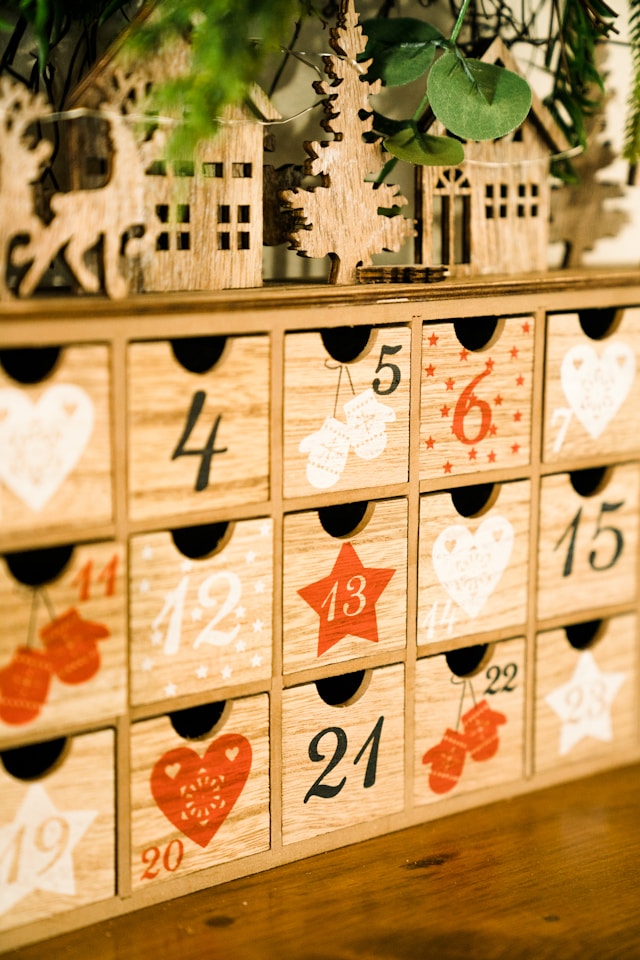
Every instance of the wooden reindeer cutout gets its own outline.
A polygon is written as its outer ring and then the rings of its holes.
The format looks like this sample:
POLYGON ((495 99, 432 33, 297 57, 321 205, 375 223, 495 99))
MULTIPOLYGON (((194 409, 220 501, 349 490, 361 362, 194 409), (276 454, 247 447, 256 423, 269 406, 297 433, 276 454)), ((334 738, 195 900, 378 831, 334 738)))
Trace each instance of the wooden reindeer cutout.
POLYGON ((33 184, 39 177, 52 150, 52 143, 41 139, 35 145, 29 142, 29 128, 51 111, 42 95, 34 95, 24 87, 18 85, 0 77, 0 300, 7 299, 11 296, 7 278, 11 245, 17 237, 32 235, 42 228, 42 222, 35 212, 33 184))
POLYGON ((122 269, 122 254, 133 229, 144 230, 144 211, 143 196, 144 168, 133 125, 126 114, 138 99, 135 85, 120 72, 115 72, 112 79, 113 86, 111 106, 100 111, 109 124, 109 134, 112 146, 109 179, 103 187, 53 194, 50 207, 55 216, 47 226, 40 221, 32 225, 30 242, 17 249, 14 258, 16 264, 29 265, 19 287, 20 295, 27 296, 32 293, 54 257, 62 250, 68 266, 81 286, 88 292, 99 292, 101 279, 86 263, 85 255, 102 240, 102 263, 105 291, 110 297, 119 298, 128 294, 129 283, 122 269))

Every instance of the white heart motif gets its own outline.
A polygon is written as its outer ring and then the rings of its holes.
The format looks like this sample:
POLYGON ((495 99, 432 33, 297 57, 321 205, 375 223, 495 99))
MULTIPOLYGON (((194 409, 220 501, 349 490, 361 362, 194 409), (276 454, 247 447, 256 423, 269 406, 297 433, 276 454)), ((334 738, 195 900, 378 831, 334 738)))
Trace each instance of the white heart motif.
POLYGON ((496 587, 510 559, 514 540, 514 532, 511 523, 503 516, 495 515, 484 519, 474 534, 462 524, 455 524, 442 531, 434 542, 432 553, 433 565, 439 580, 451 598, 472 618, 477 616, 496 587))
POLYGON ((48 387, 35 403, 23 392, 13 387, 0 389, 0 479, 22 502, 35 511, 41 510, 76 465, 92 433, 94 424, 94 405, 88 394, 78 386, 70 384, 59 384, 48 387))
POLYGON ((600 355, 588 344, 579 344, 568 350, 563 359, 561 367, 561 381, 563 389, 572 410, 591 437, 595 439, 601 435, 626 398, 635 377, 635 357, 630 347, 622 341, 611 341, 600 355))

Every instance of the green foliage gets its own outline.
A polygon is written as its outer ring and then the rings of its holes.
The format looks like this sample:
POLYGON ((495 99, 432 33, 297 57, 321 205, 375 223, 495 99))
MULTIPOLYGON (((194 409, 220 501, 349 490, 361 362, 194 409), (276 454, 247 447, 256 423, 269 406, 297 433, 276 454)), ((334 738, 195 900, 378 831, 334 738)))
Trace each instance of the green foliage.
MULTIPOLYGON (((531 92, 527 81, 505 68, 465 57, 456 42, 468 5, 465 1, 449 40, 432 25, 411 18, 375 19, 363 22, 363 30, 369 39, 361 60, 374 59, 367 72, 367 80, 380 79, 384 87, 401 86, 425 76, 426 90, 421 102, 410 118, 398 122, 374 112, 374 127, 384 137, 385 147, 392 156, 419 165, 456 165, 464 160, 464 150, 458 139, 428 135, 423 127, 434 115, 453 136, 466 140, 488 140, 500 137, 519 126, 528 113, 531 102, 531 92), (438 59, 435 55, 439 49, 443 52, 438 59)), ((388 174, 388 164, 383 173, 388 174)))
POLYGON ((627 104, 627 114, 624 135, 623 157, 630 163, 632 167, 636 167, 640 158, 640 0, 629 0, 629 27, 632 63, 632 79, 627 104))
MULTIPOLYGON (((569 142, 574 145, 586 146, 586 119, 598 109, 604 90, 604 78, 599 69, 597 61, 597 45, 614 30, 613 22, 617 15, 603 0, 564 0, 564 6, 555 31, 551 30, 546 52, 546 66, 553 71, 553 85, 551 93, 543 101, 569 142)), ((566 164, 560 164, 556 170, 557 174, 567 180, 572 180, 571 168, 566 164)))

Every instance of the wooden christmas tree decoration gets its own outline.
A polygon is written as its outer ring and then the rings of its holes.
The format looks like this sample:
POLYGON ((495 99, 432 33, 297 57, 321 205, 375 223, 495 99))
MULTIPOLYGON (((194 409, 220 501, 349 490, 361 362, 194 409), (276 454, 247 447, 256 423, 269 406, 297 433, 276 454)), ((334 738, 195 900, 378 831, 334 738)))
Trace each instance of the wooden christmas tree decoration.
POLYGON ((338 284, 355 283, 357 266, 372 264, 371 256, 383 250, 398 250, 406 239, 414 235, 413 221, 399 215, 390 217, 380 213, 380 209, 398 209, 408 202, 389 184, 374 184, 372 180, 385 164, 380 141, 371 142, 373 120, 368 97, 380 91, 380 81, 370 83, 363 79, 370 61, 358 63, 357 59, 367 46, 352 0, 341 0, 336 28, 331 31, 331 45, 336 54, 324 57, 324 70, 332 82, 318 81, 313 85, 317 93, 325 95, 323 128, 334 135, 334 140, 304 143, 309 156, 304 171, 308 176, 321 176, 321 186, 311 191, 293 190, 283 191, 282 199, 296 212, 299 226, 290 238, 292 246, 304 257, 331 257, 330 282, 338 284))

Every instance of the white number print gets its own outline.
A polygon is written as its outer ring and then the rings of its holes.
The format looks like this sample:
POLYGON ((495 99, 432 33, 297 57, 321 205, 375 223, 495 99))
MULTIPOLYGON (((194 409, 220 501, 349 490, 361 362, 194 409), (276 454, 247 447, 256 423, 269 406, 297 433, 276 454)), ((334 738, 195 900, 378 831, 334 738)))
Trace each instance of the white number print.
POLYGON ((73 857, 73 850, 97 815, 97 811, 61 811, 57 809, 42 786, 37 784, 30 787, 12 823, 0 827, 0 915, 4 914, 23 898, 37 890, 73 896, 76 891, 73 857))
MULTIPOLYGON (((238 575, 230 571, 219 571, 213 573, 204 579, 198 588, 197 599, 196 616, 200 616, 202 610, 210 610, 218 606, 220 598, 214 595, 218 586, 222 586, 222 601, 216 613, 199 633, 193 643, 193 648, 198 649, 203 643, 218 646, 226 646, 236 638, 240 630, 240 624, 227 631, 215 629, 239 606, 242 595, 242 585, 238 575)), ((164 638, 163 651, 166 656, 172 656, 178 653, 181 645, 186 596, 190 585, 190 574, 186 573, 182 578, 177 587, 166 594, 164 606, 152 624, 152 640, 157 645, 162 643, 161 626, 168 617, 168 622, 164 638)))

